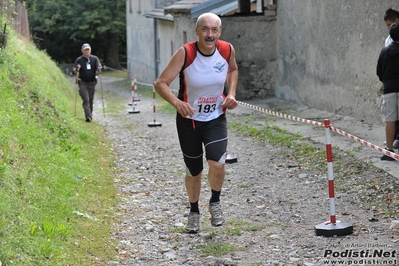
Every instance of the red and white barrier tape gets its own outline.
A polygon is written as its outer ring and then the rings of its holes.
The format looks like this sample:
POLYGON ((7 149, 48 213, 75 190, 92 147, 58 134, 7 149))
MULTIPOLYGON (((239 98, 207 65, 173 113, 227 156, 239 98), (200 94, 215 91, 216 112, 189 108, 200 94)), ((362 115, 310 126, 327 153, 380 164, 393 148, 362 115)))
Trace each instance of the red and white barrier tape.
MULTIPOLYGON (((271 115, 291 120, 300 122, 317 126, 323 126, 324 128, 324 124, 320 122, 314 121, 280 113, 246 103, 239 101, 237 101, 239 105, 245 107, 258 111, 271 115)), ((398 161, 399 161, 399 155, 393 152, 391 152, 383 148, 371 143, 364 140, 351 134, 347 133, 344 131, 336 128, 330 125, 330 129, 335 132, 339 134, 349 138, 363 145, 375 150, 379 152, 387 155, 393 158, 398 161)))
POLYGON ((239 105, 258 111, 271 115, 287 119, 313 125, 318 126, 324 126, 324 124, 320 122, 300 118, 282 113, 277 112, 273 111, 260 107, 256 106, 246 103, 239 101, 237 101, 239 105))

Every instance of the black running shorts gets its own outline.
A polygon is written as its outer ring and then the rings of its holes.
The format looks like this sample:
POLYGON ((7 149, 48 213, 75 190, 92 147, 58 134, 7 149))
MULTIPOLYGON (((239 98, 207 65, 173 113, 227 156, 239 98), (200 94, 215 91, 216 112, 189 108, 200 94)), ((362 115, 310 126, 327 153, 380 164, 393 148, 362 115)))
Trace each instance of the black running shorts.
POLYGON ((216 119, 206 122, 197 121, 190 119, 183 118, 180 114, 177 114, 176 121, 177 129, 180 145, 184 158, 185 164, 188 170, 187 174, 193 176, 198 175, 203 169, 203 148, 205 148, 205 155, 206 159, 222 163, 225 164, 227 145, 227 124, 226 115, 223 114, 216 119))

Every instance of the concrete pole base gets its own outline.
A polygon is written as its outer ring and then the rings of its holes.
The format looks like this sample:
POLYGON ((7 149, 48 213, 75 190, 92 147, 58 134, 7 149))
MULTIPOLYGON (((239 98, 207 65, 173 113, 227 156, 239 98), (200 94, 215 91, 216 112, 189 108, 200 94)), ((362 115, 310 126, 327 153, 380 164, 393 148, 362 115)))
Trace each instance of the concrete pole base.
POLYGON ((147 124, 149 125, 147 126, 152 127, 160 127, 163 125, 161 123, 154 121, 147 124))
POLYGON ((345 222, 337 221, 336 223, 332 223, 328 221, 315 226, 315 232, 317 236, 324 236, 328 237, 335 236, 343 236, 348 235, 353 233, 353 226, 350 224, 345 222))
POLYGON ((141 112, 138 110, 129 110, 128 113, 132 114, 136 114, 141 112))

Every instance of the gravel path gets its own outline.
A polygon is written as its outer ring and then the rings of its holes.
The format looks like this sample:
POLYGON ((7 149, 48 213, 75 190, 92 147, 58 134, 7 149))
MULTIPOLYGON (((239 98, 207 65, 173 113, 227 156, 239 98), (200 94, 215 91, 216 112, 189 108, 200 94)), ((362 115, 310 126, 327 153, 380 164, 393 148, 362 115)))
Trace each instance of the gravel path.
MULTIPOLYGON (((240 135, 230 130, 228 152, 238 157, 238 162, 226 165, 226 177, 221 199, 226 222, 222 227, 212 227, 207 207, 210 191, 206 178, 203 179, 203 187, 200 199, 201 231, 197 234, 185 234, 184 229, 189 209, 184 186, 184 166, 178 142, 173 115, 157 112, 156 118, 162 127, 148 127, 154 117, 151 99, 141 98, 137 106, 140 114, 128 114, 127 100, 130 96, 129 89, 120 87, 115 79, 103 77, 104 90, 120 98, 120 104, 126 106, 126 110, 116 113, 107 112, 105 118, 98 112, 93 119, 103 125, 113 146, 118 173, 115 177, 115 184, 119 191, 120 202, 115 216, 114 237, 118 242, 118 256, 106 265, 290 265, 331 265, 334 260, 342 260, 341 265, 360 264, 361 259, 365 265, 399 265, 399 259, 396 254, 399 250, 399 217, 388 217, 366 204, 364 200, 372 192, 356 190, 358 185, 376 179, 392 185, 394 190, 398 191, 398 182, 390 175, 371 167, 362 167, 346 192, 336 192, 336 207, 338 219, 353 225, 353 234, 340 237, 330 237, 316 236, 314 227, 329 220, 329 204, 326 174, 302 168, 300 164, 288 156, 295 151, 274 146, 247 136, 240 135), (225 254, 217 255, 221 247, 233 249, 225 254)), ((242 121, 246 115, 233 111, 228 114, 228 121, 242 121)), ((100 97, 97 93, 96 110, 101 110, 100 97)), ((385 198, 385 195, 372 195, 385 198)))

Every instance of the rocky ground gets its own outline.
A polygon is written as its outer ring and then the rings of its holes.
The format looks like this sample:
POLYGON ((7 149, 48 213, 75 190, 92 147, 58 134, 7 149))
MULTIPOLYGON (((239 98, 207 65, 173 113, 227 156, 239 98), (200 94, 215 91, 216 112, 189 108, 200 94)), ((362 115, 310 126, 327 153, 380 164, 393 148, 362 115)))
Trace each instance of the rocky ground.
MULTIPOLYGON (((212 227, 207 207, 210 191, 206 178, 203 179, 203 188, 200 200, 201 230, 199 234, 185 234, 184 229, 189 209, 184 186, 184 166, 177 138, 173 115, 157 111, 155 118, 157 122, 162 123, 162 127, 148 127, 154 118, 152 99, 141 97, 136 108, 140 113, 128 114, 129 88, 124 88, 114 79, 103 77, 103 84, 106 96, 112 94, 127 109, 115 112, 105 100, 106 118, 101 114, 101 96, 97 93, 94 121, 101 123, 113 144, 117 174, 114 181, 119 191, 119 203, 114 226, 114 237, 118 242, 118 256, 106 265, 303 265, 330 265, 341 259, 341 265, 399 265, 399 224, 398 205, 393 205, 389 212, 371 204, 370 199, 397 204, 399 187, 398 179, 376 168, 358 161, 348 155, 342 159, 352 161, 356 169, 347 184, 347 189, 336 191, 336 215, 341 221, 337 227, 327 227, 321 233, 339 232, 353 225, 353 233, 345 236, 326 237, 316 235, 315 227, 324 228, 324 223, 330 220, 330 210, 326 172, 313 170, 309 167, 304 167, 290 155, 296 151, 283 147, 273 146, 266 142, 230 130, 228 151, 230 155, 237 157, 238 162, 226 165, 226 177, 221 199, 226 222, 222 227, 212 227)), ((228 121, 242 121, 248 116, 237 109, 228 113, 228 121)), ((252 111, 255 118, 258 112, 252 111)))

